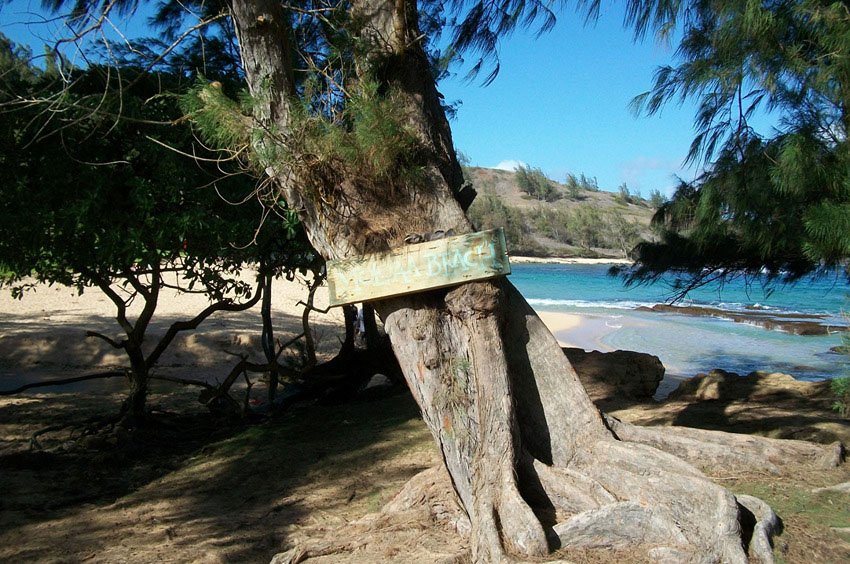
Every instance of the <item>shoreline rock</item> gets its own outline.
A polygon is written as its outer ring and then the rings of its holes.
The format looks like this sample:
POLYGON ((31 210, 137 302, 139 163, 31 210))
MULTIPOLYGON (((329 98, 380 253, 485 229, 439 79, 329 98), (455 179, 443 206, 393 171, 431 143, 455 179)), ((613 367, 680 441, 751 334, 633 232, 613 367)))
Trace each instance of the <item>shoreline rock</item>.
POLYGON ((716 368, 708 373, 701 373, 681 383, 668 397, 667 401, 697 401, 735 399, 761 400, 783 396, 794 395, 798 397, 814 397, 822 394, 829 386, 829 381, 813 382, 795 379, 792 375, 781 373, 771 373, 756 371, 744 376, 716 368))
POLYGON ((665 368, 657 356, 639 352, 619 350, 606 353, 598 351, 586 351, 580 348, 564 347, 563 351, 572 364, 589 395, 594 400, 632 399, 651 400, 664 376, 665 368))
POLYGON ((844 325, 836 325, 825 322, 826 316, 812 314, 776 313, 754 310, 746 312, 735 312, 700 306, 678 306, 666 304, 657 304, 651 307, 640 307, 636 310, 660 313, 670 313, 700 317, 714 317, 757 326, 770 330, 778 330, 801 336, 813 336, 826 335, 834 332, 850 330, 850 326, 844 325))

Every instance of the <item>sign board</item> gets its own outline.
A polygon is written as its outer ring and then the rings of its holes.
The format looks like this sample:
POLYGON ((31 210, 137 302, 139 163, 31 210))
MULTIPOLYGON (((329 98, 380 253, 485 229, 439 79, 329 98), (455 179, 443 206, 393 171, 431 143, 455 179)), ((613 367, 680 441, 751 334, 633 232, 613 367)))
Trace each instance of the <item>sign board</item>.
POLYGON ((487 231, 449 237, 402 247, 384 252, 360 256, 338 261, 329 261, 327 265, 330 305, 335 306, 412 293, 510 274, 510 269, 503 230, 501 228, 487 231))

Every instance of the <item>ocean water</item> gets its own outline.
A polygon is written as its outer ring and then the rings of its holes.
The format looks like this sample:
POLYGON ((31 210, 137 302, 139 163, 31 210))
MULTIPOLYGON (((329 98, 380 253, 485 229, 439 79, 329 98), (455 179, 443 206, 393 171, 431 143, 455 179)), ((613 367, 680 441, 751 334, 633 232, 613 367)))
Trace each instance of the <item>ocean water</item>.
MULTIPOLYGON (((666 282, 626 288, 619 278, 608 276, 608 265, 517 264, 512 266, 511 280, 536 310, 580 314, 585 320, 580 329, 558 333, 559 338, 582 348, 607 351, 620 349, 644 352, 658 356, 671 376, 688 377, 717 368, 743 374, 756 370, 785 372, 804 380, 818 380, 850 374, 850 357, 829 350, 843 343, 839 332, 821 336, 802 336, 721 318, 643 311, 637 308, 666 303, 672 296, 671 286, 666 282)), ((849 288, 840 276, 767 289, 758 284, 747 286, 742 282, 699 289, 677 304, 707 307, 732 314, 739 314, 756 311, 765 315, 825 316, 824 321, 832 325, 848 325, 843 312, 850 311, 849 288)))

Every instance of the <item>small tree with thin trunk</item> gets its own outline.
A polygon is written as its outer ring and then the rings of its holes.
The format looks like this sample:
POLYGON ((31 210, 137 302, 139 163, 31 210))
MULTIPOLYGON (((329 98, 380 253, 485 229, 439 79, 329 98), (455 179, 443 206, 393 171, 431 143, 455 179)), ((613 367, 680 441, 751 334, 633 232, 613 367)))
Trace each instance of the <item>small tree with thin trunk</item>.
POLYGON ((533 168, 529 166, 521 166, 516 169, 515 174, 517 183, 521 191, 527 193, 528 195, 541 201, 552 202, 560 199, 562 195, 555 186, 551 180, 549 180, 539 168, 533 168))
MULTIPOLYGON (((122 337, 91 332, 87 334, 125 352, 130 390, 121 415, 137 420, 144 417, 150 373, 179 332, 193 329, 215 312, 245 310, 258 302, 271 278, 282 269, 284 255, 280 251, 257 282, 240 276, 246 264, 256 260, 262 250, 255 246, 235 247, 260 237, 256 233, 262 207, 230 205, 224 198, 238 199, 253 190, 253 179, 235 176, 223 178, 213 165, 200 164, 185 155, 203 155, 203 149, 194 146, 188 125, 174 126, 180 113, 174 93, 180 89, 180 78, 172 75, 143 75, 127 67, 116 80, 103 67, 84 70, 64 69, 72 84, 68 88, 55 73, 30 67, 25 54, 7 41, 4 46, 4 128, 2 137, 4 165, 0 175, 0 262, 15 275, 3 281, 22 299, 32 280, 73 286, 80 292, 96 287, 113 303, 122 337), (160 293, 166 289, 209 296, 210 305, 193 317, 173 323, 156 342, 149 342, 160 293), (120 101, 110 94, 111 89, 122 92, 120 101)), ((275 224, 278 248, 286 247, 282 221, 275 224)))

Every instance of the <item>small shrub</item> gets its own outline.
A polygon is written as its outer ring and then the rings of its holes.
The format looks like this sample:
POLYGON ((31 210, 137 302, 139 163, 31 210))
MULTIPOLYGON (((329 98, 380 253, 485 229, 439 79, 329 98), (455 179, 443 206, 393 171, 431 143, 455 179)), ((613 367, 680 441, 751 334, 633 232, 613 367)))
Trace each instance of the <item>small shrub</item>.
POLYGON ((520 166, 516 171, 516 181, 520 189, 528 195, 541 201, 552 202, 560 199, 562 195, 554 185, 552 181, 547 178, 539 168, 532 168, 528 166, 520 166))
POLYGON ((850 414, 850 377, 839 377, 841 378, 836 378, 831 381, 831 387, 832 393, 835 395, 835 399, 832 405, 832 409, 837 412, 843 417, 848 417, 850 414))

